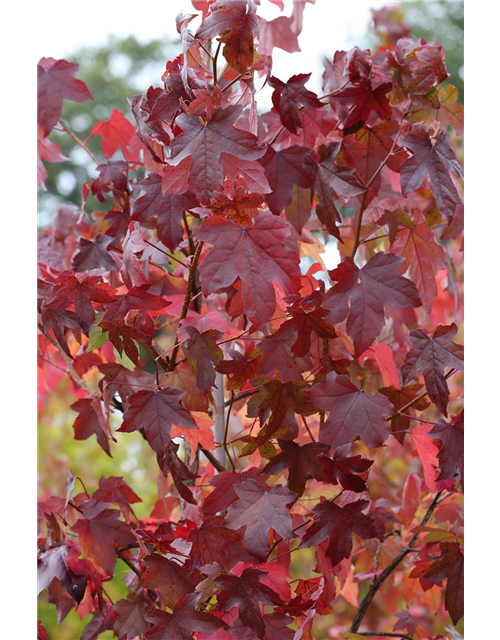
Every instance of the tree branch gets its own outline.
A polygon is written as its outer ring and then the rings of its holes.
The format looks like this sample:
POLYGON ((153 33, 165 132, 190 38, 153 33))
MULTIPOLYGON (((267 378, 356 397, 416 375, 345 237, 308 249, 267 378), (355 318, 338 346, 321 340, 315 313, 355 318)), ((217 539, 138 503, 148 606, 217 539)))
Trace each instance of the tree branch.
MULTIPOLYGON (((356 633, 366 613, 371 602, 383 583, 406 556, 413 551, 414 545, 418 538, 419 532, 413 535, 408 544, 378 576, 373 581, 367 593, 361 603, 358 612, 354 618, 350 628, 350 632, 356 633)), ((419 525, 424 526, 430 518, 439 501, 442 491, 438 491, 433 499, 419 525)))
POLYGON ((66 124, 63 120, 59 120, 59 123, 64 131, 82 148, 83 148, 92 159, 96 165, 102 164, 101 163, 94 154, 89 148, 66 124))

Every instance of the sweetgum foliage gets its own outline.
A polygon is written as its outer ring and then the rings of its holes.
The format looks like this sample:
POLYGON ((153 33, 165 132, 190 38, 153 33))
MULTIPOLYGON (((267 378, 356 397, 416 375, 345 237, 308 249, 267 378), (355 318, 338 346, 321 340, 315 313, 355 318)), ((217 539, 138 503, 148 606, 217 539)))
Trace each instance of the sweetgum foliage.
MULTIPOLYGON (((387 12, 377 14, 376 27, 394 35, 378 50, 331 51, 324 61, 322 96, 308 88, 311 72, 277 78, 271 69, 274 51, 296 52, 304 18, 314 20, 314 2, 293 1, 292 14, 265 21, 255 0, 193 0, 192 13, 178 15, 179 52, 144 95, 129 96, 130 114, 114 110, 108 119, 93 124, 91 136, 99 136, 102 152, 96 157, 63 123, 59 126, 96 162, 95 177, 81 185, 81 209, 65 205, 55 213, 53 226, 39 234, 38 281, 40 400, 70 387, 73 432, 83 459, 95 440, 110 466, 117 452, 142 439, 158 478, 157 504, 141 503, 145 482, 115 475, 83 478, 85 492, 70 473, 65 497, 42 492, 39 511, 38 567, 40 598, 56 607, 61 626, 71 608, 85 621, 84 640, 110 633, 120 640, 283 640, 319 639, 401 633, 405 637, 446 638, 451 622, 462 631, 464 445, 462 318, 463 227, 462 113, 454 87, 447 86, 446 53, 440 44, 411 39, 408 28, 396 29, 387 12), (272 86, 272 109, 266 114, 256 108, 262 83, 272 86), (324 264, 325 248, 336 242, 341 260, 328 272, 324 264), (98 196, 99 212, 89 209, 88 193, 98 196)), ((66 161, 50 137, 65 102, 91 100, 93 89, 78 79, 78 64, 46 57, 38 66, 38 182, 44 187, 45 163, 66 161)), ((57 630, 44 628, 43 607, 37 637, 57 637, 57 630)))

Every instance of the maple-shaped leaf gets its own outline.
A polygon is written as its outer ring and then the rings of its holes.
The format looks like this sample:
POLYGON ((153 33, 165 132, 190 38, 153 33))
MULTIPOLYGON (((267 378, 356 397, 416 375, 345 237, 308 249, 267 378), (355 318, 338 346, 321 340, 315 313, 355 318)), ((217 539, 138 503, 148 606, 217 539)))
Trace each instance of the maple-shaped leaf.
POLYGON ((239 277, 242 283, 242 301, 246 314, 256 328, 266 323, 274 313, 276 306, 276 299, 273 281, 280 283, 288 294, 297 292, 300 280, 299 257, 296 252, 285 245, 284 241, 291 233, 289 223, 267 211, 262 211, 255 217, 253 226, 242 227, 227 219, 220 216, 214 216, 203 221, 202 225, 196 230, 197 237, 214 245, 211 253, 204 258, 200 267, 201 283, 204 295, 209 295, 227 288, 239 277))
POLYGON ((256 568, 246 568, 239 577, 231 574, 216 577, 215 583, 223 589, 217 596, 221 611, 229 611, 237 605, 240 619, 244 626, 251 628, 260 639, 264 638, 265 624, 259 603, 266 605, 281 605, 281 599, 276 592, 260 581, 268 574, 256 568))
POLYGON ((218 111, 208 124, 204 124, 196 117, 183 114, 176 119, 176 123, 183 132, 173 140, 170 146, 171 156, 168 160, 168 164, 177 165, 187 157, 191 157, 191 163, 189 171, 189 185, 202 204, 208 204, 214 191, 220 190, 223 182, 223 171, 221 161, 221 153, 227 153, 247 161, 259 158, 264 154, 265 149, 259 145, 257 138, 248 132, 233 126, 241 111, 241 107, 234 105, 218 111))
POLYGON ((320 429, 320 441, 330 446, 333 453, 337 447, 347 444, 351 444, 358 436, 370 447, 378 447, 383 445, 389 436, 390 429, 385 417, 391 416, 395 412, 392 403, 384 396, 378 393, 369 393, 359 390, 346 375, 338 375, 333 371, 328 374, 325 383, 316 383, 309 392, 312 404, 316 409, 329 411, 329 416, 320 429))
POLYGON ((277 333, 287 331, 290 326, 294 326, 297 336, 297 338, 291 348, 294 357, 304 357, 309 353, 311 345, 311 334, 314 333, 320 338, 325 339, 337 337, 334 327, 324 319, 328 312, 321 307, 324 294, 324 287, 301 299, 296 300, 288 307, 287 311, 291 318, 285 321, 280 327, 277 333))
POLYGON ((223 54, 229 65, 241 73, 245 73, 254 61, 254 37, 260 33, 256 15, 256 7, 253 1, 231 0, 219 0, 211 5, 210 15, 204 20, 196 32, 195 37, 200 39, 209 40, 222 33, 221 41, 225 44, 223 54))
POLYGON ((408 353, 402 370, 404 384, 408 383, 418 372, 422 371, 426 387, 429 397, 443 414, 447 417, 447 407, 449 396, 449 389, 444 374, 445 367, 449 366, 459 370, 463 369, 464 361, 463 347, 454 343, 453 339, 459 330, 453 322, 451 325, 439 325, 431 338, 421 329, 417 329, 410 332, 410 336, 413 346, 412 350, 408 353))
POLYGON ((80 65, 62 59, 58 60, 51 58, 42 58, 39 62, 37 67, 38 81, 37 107, 38 111, 38 124, 42 127, 44 134, 48 135, 61 116, 63 100, 67 99, 77 102, 82 102, 93 99, 85 83, 73 77, 80 65))
POLYGON ((422 184, 427 174, 429 174, 433 193, 440 213, 446 217, 449 223, 454 218, 456 208, 462 201, 452 180, 449 172, 453 171, 458 177, 463 178, 463 170, 454 152, 451 148, 451 142, 449 134, 445 131, 441 132, 436 140, 433 140, 422 125, 415 125, 404 140, 404 145, 413 152, 413 156, 405 161, 401 167, 400 180, 403 195, 407 196, 409 192, 418 189, 422 184))
POLYGON ((438 465, 438 458, 437 460, 438 448, 432 439, 428 434, 431 429, 431 425, 423 423, 411 431, 410 435, 421 463, 425 482, 430 491, 437 491, 437 487, 436 483, 437 475, 436 469, 438 465))
MULTIPOLYGON (((400 130, 397 122, 393 120, 385 120, 374 126, 365 125, 354 134, 343 139, 342 149, 348 163, 354 167, 362 185, 368 185, 391 151, 395 138, 400 130)), ((401 164, 405 157, 401 160, 401 153, 390 155, 386 165, 392 170, 399 172, 401 164)), ((378 194, 382 180, 380 173, 371 184, 370 191, 378 194)))
POLYGON ((248 442, 244 450, 245 455, 252 453, 258 447, 265 443, 272 437, 276 435, 286 437, 295 437, 297 428, 295 414, 310 415, 314 410, 305 392, 308 384, 301 380, 284 383, 279 380, 274 380, 263 385, 259 392, 252 397, 247 406, 247 416, 252 417, 258 415, 261 423, 267 422, 256 437, 250 436, 243 437, 243 441, 248 442))
POLYGON ((223 525, 224 518, 222 515, 209 518, 202 523, 200 527, 191 530, 188 537, 188 542, 193 543, 189 554, 193 559, 195 566, 201 566, 216 563, 223 567, 225 566, 228 553, 228 546, 233 545, 241 540, 241 536, 235 531, 223 525))
POLYGON ((208 515, 213 515, 221 511, 225 511, 234 502, 238 499, 235 489, 236 486, 245 482, 252 478, 261 484, 264 489, 267 486, 264 478, 258 475, 260 471, 251 467, 248 471, 235 473, 224 471, 210 479, 209 484, 215 487, 214 491, 206 497, 203 503, 203 512, 208 515))
POLYGON ((310 79, 311 73, 294 75, 285 83, 273 76, 268 81, 269 85, 275 89, 272 95, 272 100, 274 107, 279 114, 282 124, 290 131, 295 134, 303 127, 299 107, 321 108, 325 105, 320 102, 316 94, 305 88, 305 83, 310 79))
POLYGON ((258 347, 262 352, 262 357, 260 373, 264 374, 268 374, 274 370, 276 370, 282 383, 292 382, 298 379, 303 371, 308 370, 309 357, 301 358, 294 357, 292 350, 292 346, 296 343, 299 338, 295 326, 291 324, 284 328, 280 327, 280 330, 271 335, 265 337, 259 342, 258 347))
POLYGON ((180 401, 184 393, 177 389, 167 387, 167 388, 155 391, 145 390, 138 391, 129 398, 129 405, 124 414, 122 424, 118 432, 128 432, 143 429, 147 439, 152 449, 159 454, 163 453, 166 448, 170 446, 170 432, 173 424, 188 429, 198 429, 197 425, 190 413, 181 405, 180 401))
POLYGON ((307 443, 306 445, 300 445, 291 440, 278 439, 278 443, 282 451, 278 454, 272 457, 269 463, 264 467, 263 472, 272 475, 278 474, 286 469, 288 470, 288 480, 287 485, 289 489, 300 497, 304 492, 307 479, 312 478, 322 481, 326 479, 321 463, 320 454, 329 450, 328 445, 316 442, 307 443))
POLYGON ((91 130, 90 135, 100 135, 102 148, 104 155, 108 158, 113 156, 119 147, 125 155, 126 151, 135 132, 135 128, 129 120, 117 109, 114 108, 108 120, 101 121, 96 123, 91 130))
POLYGON ((397 308, 406 308, 420 306, 421 302, 415 283, 394 272, 404 264, 404 258, 380 252, 373 256, 363 268, 359 269, 351 257, 345 257, 337 268, 329 272, 331 280, 337 283, 326 293, 323 307, 330 310, 327 319, 334 324, 344 321, 348 314, 347 329, 348 334, 353 340, 355 357, 361 355, 373 342, 380 333, 385 324, 384 309, 385 303, 397 308), (347 305, 350 298, 350 307, 347 305))
POLYGON ((446 267, 445 255, 442 247, 435 242, 434 236, 420 212, 415 212, 413 222, 398 231, 397 238, 391 246, 391 252, 404 257, 406 262, 403 267, 409 267, 412 278, 417 288, 425 310, 426 316, 430 314, 433 302, 437 294, 436 272, 446 267))
POLYGON ((82 631, 81 640, 98 640, 98 638, 108 630, 113 630, 117 615, 114 609, 105 602, 102 607, 103 610, 96 608, 93 612, 90 620, 82 631))
POLYGON ((79 237, 78 248, 72 260, 75 272, 84 272, 98 269, 103 273, 115 270, 118 268, 116 264, 107 250, 108 246, 113 242, 113 238, 102 234, 93 240, 89 240, 83 237, 79 237))
POLYGON ((171 440, 162 451, 157 453, 157 463, 164 476, 171 474, 175 485, 181 497, 187 502, 196 505, 196 501, 185 482, 191 482, 198 477, 197 474, 192 472, 177 455, 179 445, 171 440))
POLYGON ((398 39, 393 50, 388 50, 385 66, 392 71, 399 85, 403 91, 403 98, 405 94, 418 95, 425 95, 437 84, 447 80, 448 76, 445 64, 445 48, 436 42, 427 43, 421 39, 415 40, 406 37, 398 39))
POLYGON ((116 602, 113 607, 118 616, 114 625, 114 630, 120 639, 125 640, 133 640, 138 636, 142 636, 149 627, 144 618, 146 612, 151 606, 151 602, 145 599, 142 593, 129 594, 127 597, 116 602))
POLYGON ((191 99, 187 92, 181 77, 180 73, 173 73, 168 75, 166 82, 166 89, 157 95, 147 121, 149 123, 153 123, 156 121, 171 122, 176 112, 180 110, 180 99, 187 100, 191 99))
POLYGON ((141 576, 141 582, 143 586, 152 589, 158 589, 161 595, 163 605, 172 608, 182 597, 193 592, 196 585, 196 580, 190 580, 190 572, 184 567, 179 564, 175 560, 171 560, 155 553, 144 558, 146 569, 141 576))
POLYGON ((126 162, 119 160, 113 160, 99 165, 95 168, 99 173, 98 179, 92 179, 91 186, 91 190, 101 203, 105 203, 105 194, 112 190, 126 191, 128 187, 128 180, 127 176, 124 172, 128 171, 128 166, 126 162))
POLYGON ((350 556, 352 551, 352 537, 354 533, 365 539, 377 537, 377 529, 375 521, 361 512, 369 505, 368 500, 358 500, 341 507, 330 501, 325 500, 311 510, 318 517, 307 530, 298 548, 302 548, 320 544, 329 538, 326 554, 333 567, 350 556))
MULTIPOLYGON (((265 614, 263 617, 265 631, 262 637, 268 640, 294 640, 295 635, 295 631, 288 626, 293 619, 281 613, 273 613, 271 614, 265 614)), ((238 638, 238 640, 259 640, 260 636, 255 634, 249 627, 244 625, 240 619, 236 618, 231 624, 227 630, 227 634, 232 634, 230 638, 238 638)))
POLYGON ((125 318, 129 311, 133 310, 150 311, 159 311, 172 304, 160 296, 147 292, 151 288, 149 283, 138 287, 134 287, 111 303, 107 305, 106 312, 102 320, 104 322, 115 322, 120 318, 125 318))
POLYGON ((321 220, 330 221, 328 226, 332 233, 338 237, 334 222, 340 222, 341 220, 335 205, 335 194, 345 197, 357 196, 365 191, 365 187, 361 184, 353 167, 337 164, 335 159, 341 147, 341 142, 332 142, 319 145, 318 149, 309 151, 304 160, 304 167, 310 172, 312 191, 319 199, 317 213, 321 220))
POLYGON ((165 195, 162 191, 162 178, 156 174, 150 174, 144 179, 138 182, 132 191, 131 202, 131 219, 146 222, 157 220, 157 231, 160 241, 173 251, 177 248, 183 238, 182 220, 184 211, 196 207, 198 203, 190 194, 172 195, 165 195))
POLYGON ((235 349, 229 349, 227 354, 231 356, 231 360, 223 360, 215 367, 217 371, 231 377, 228 378, 226 384, 229 390, 241 389, 247 381, 257 377, 261 360, 260 356, 249 358, 235 349))
POLYGON ((445 128, 449 125, 454 127, 458 135, 463 135, 464 131, 464 105, 458 102, 459 94, 458 89, 450 83, 445 86, 440 86, 436 88, 432 88, 425 96, 412 95, 412 101, 410 110, 406 118, 411 122, 424 122, 429 119, 438 121, 445 128))
POLYGON ((362 78, 360 82, 356 84, 352 84, 337 92, 330 99, 333 105, 338 104, 349 107, 348 114, 343 123, 345 129, 357 124, 359 121, 366 122, 373 110, 383 120, 392 116, 392 109, 387 94, 392 88, 392 83, 376 81, 366 78, 362 78))
POLYGON ((70 329, 78 335, 81 329, 81 327, 74 313, 70 311, 48 308, 43 302, 41 312, 41 320, 46 334, 51 328, 58 343, 66 354, 71 358, 71 353, 65 337, 65 329, 70 329))
POLYGON ((446 579, 445 606, 450 615, 455 626, 463 616, 464 612, 464 556, 457 542, 441 542, 440 545, 442 555, 431 567, 424 575, 424 578, 434 583, 438 583, 446 579))
POLYGON ((85 575, 76 573, 70 566, 68 558, 68 554, 72 553, 75 555, 75 549, 65 544, 61 544, 41 554, 38 559, 38 593, 47 588, 52 582, 56 578, 60 581, 68 594, 78 603, 82 600, 87 584, 87 579, 85 575))
POLYGON ((120 507, 123 513, 129 516, 133 513, 130 505, 135 503, 142 502, 141 498, 135 494, 135 493, 122 477, 111 476, 106 478, 102 475, 99 480, 99 489, 93 493, 93 498, 100 501, 113 503, 120 507))
POLYGON ((190 336, 187 342, 183 343, 183 351, 191 365, 194 367, 196 374, 196 383, 201 393, 205 395, 210 391, 215 381, 215 373, 214 366, 218 365, 223 358, 223 352, 216 342, 222 338, 222 332, 212 329, 200 333, 194 326, 187 326, 186 330, 190 336))
POLYGON ((44 132, 40 126, 37 127, 37 181, 38 186, 44 190, 46 190, 45 181, 48 176, 47 171, 42 161, 42 160, 53 163, 61 162, 70 159, 63 155, 59 146, 44 136, 44 132))
POLYGON ((71 405, 71 409, 79 413, 73 425, 75 440, 85 440, 95 434, 98 442, 102 449, 111 457, 109 442, 111 435, 109 430, 106 424, 106 420, 102 410, 100 398, 81 398, 71 405))
POLYGON ((207 634, 211 634, 218 629, 223 629, 227 628, 226 622, 206 611, 198 611, 195 607, 199 598, 198 595, 193 594, 185 597, 180 600, 173 609, 171 613, 155 609, 148 612, 145 616, 146 621, 154 625, 145 633, 145 637, 149 640, 192 640, 195 632, 207 634))
POLYGON ((458 471, 463 492, 464 490, 464 410, 449 423, 441 419, 437 420, 435 425, 432 430, 427 434, 441 440, 442 444, 439 450, 438 457, 440 473, 438 480, 453 479, 458 471))
POLYGON ((415 400, 421 393, 423 386, 422 384, 410 384, 398 389, 392 386, 380 388, 379 392, 386 396, 394 406, 396 412, 394 417, 391 421, 391 430, 395 438, 403 445, 405 433, 409 431, 411 421, 411 417, 414 413, 414 410, 423 411, 430 405, 427 400, 423 398, 405 410, 405 415, 396 413, 410 402, 415 400))
POLYGON ((308 170, 302 165, 307 151, 306 147, 300 147, 297 144, 280 151, 276 151, 272 146, 268 146, 265 154, 259 161, 264 168, 265 174, 271 188, 271 192, 265 195, 266 201, 270 209, 275 215, 279 215, 292 201, 293 186, 296 185, 303 188, 308 188, 311 184, 311 179, 308 170))
POLYGON ((247 551, 261 561, 265 560, 270 548, 268 534, 271 528, 284 538, 290 539, 294 535, 291 528, 291 516, 286 506, 296 500, 298 495, 281 486, 276 486, 272 488, 265 488, 254 480, 250 479, 234 488, 239 499, 229 507, 225 521, 228 527, 234 530, 246 527, 243 539, 243 545, 247 551))
POLYGON ((94 322, 95 312, 91 302, 102 303, 114 302, 115 297, 107 284, 101 282, 101 276, 89 276, 82 274, 76 276, 69 272, 62 272, 58 276, 54 284, 53 292, 45 302, 46 308, 59 309, 67 309, 70 305, 74 304, 76 318, 80 324, 84 332, 87 333, 94 322))
POLYGON ((298 41, 298 33, 295 27, 293 16, 280 16, 273 20, 267 21, 259 17, 259 26, 260 32, 258 54, 271 56, 274 48, 279 48, 289 53, 300 52, 301 50, 298 41))
POLYGON ((345 445, 337 448, 331 458, 324 454, 320 455, 318 461, 322 468, 324 477, 333 484, 339 484, 346 490, 360 493, 366 490, 366 482, 358 475, 366 472, 374 462, 359 455, 347 457, 350 445, 345 445))
POLYGON ((112 509, 104 509, 91 518, 82 517, 71 528, 78 536, 79 544, 86 553, 91 555, 96 564, 104 569, 108 575, 112 575, 116 560, 115 544, 126 545, 137 541, 127 524, 119 519, 119 512, 112 509))

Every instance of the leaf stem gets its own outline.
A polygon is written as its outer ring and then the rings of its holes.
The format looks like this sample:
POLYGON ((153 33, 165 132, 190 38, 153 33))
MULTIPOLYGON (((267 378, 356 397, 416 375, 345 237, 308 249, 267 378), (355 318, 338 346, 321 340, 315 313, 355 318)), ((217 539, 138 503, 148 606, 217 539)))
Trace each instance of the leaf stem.
POLYGON ((96 165, 102 164, 101 163, 94 154, 89 148, 86 143, 81 140, 69 127, 63 120, 59 120, 59 123, 64 131, 82 148, 83 148, 92 159, 96 165))

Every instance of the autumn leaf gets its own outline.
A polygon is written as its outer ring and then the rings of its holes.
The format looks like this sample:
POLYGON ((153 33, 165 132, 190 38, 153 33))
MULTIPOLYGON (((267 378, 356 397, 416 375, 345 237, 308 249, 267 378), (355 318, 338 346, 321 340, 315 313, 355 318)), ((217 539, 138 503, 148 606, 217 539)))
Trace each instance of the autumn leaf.
POLYGON ((449 423, 441 419, 437 420, 435 425, 428 434, 441 440, 442 444, 439 450, 438 457, 440 473, 438 480, 455 478, 458 471, 463 492, 464 490, 464 412, 462 411, 459 415, 455 416, 453 420, 449 423))
POLYGON ((146 632, 145 637, 149 640, 192 640, 194 632, 201 632, 209 635, 218 629, 227 627, 227 625, 219 618, 208 612, 195 609, 198 599, 198 595, 190 595, 180 600, 173 609, 171 613, 155 609, 151 610, 146 614, 145 619, 154 625, 146 632))
POLYGON ((287 129, 296 134, 302 127, 302 122, 299 109, 304 107, 315 108, 321 108, 325 105, 319 101, 315 93, 306 89, 305 84, 310 78, 311 74, 299 74, 293 76, 285 83, 275 77, 269 78, 269 85, 274 88, 272 99, 274 107, 280 115, 281 122, 287 129))
POLYGON ((415 125, 412 130, 404 139, 404 145, 413 152, 413 156, 404 162, 401 168, 400 179, 403 195, 407 196, 409 192, 418 189, 422 184, 427 174, 429 174, 434 196, 440 213, 445 216, 449 223, 453 219, 457 205, 461 204, 461 199, 451 178, 449 172, 453 171, 458 177, 463 178, 463 170, 455 154, 450 147, 451 143, 449 135, 446 131, 442 131, 435 142, 421 125, 415 125))
POLYGON ((455 542, 442 542, 440 545, 442 555, 431 567, 424 575, 425 579, 435 583, 447 580, 445 595, 445 608, 449 613, 455 626, 463 616, 464 612, 464 557, 459 544, 455 542))
POLYGON ((219 110, 208 124, 204 124, 196 117, 183 114, 176 119, 176 124, 182 129, 182 133, 174 139, 170 146, 171 154, 167 164, 175 166, 187 157, 191 157, 191 163, 189 173, 189 186, 202 204, 208 204, 214 191, 222 188, 223 176, 223 171, 221 163, 221 153, 227 153, 247 161, 256 159, 262 156, 265 150, 259 145, 256 137, 241 129, 236 128, 234 124, 241 111, 239 106, 230 106, 225 109, 219 110))
POLYGON ((272 281, 279 282, 289 294, 298 290, 300 276, 298 255, 284 244, 284 240, 290 235, 290 227, 286 221, 265 211, 261 211, 256 217, 252 227, 242 227, 218 215, 205 220, 196 233, 199 240, 208 241, 214 245, 212 252, 203 259, 200 266, 201 284, 205 295, 218 292, 233 284, 238 277, 242 282, 242 300, 248 316, 255 326, 261 326, 271 318, 276 306, 275 292, 272 281))
POLYGON ((41 58, 37 66, 38 82, 37 104, 38 108, 38 123, 42 128, 46 137, 60 118, 64 98, 77 102, 82 102, 93 99, 85 83, 73 77, 80 65, 64 60, 56 60, 52 58, 41 58))
POLYGON ((394 272, 402 266, 404 259, 393 254, 380 252, 373 256, 363 268, 359 269, 351 257, 345 257, 337 268, 329 272, 330 277, 336 284, 327 292, 323 306, 330 311, 327 318, 333 324, 341 322, 348 316, 347 331, 353 341, 356 357, 363 353, 373 342, 380 333, 385 324, 384 311, 385 303, 397 308, 416 307, 422 305, 417 290, 412 281, 394 272), (350 298, 350 306, 347 305, 350 298))
POLYGON ((463 369, 463 347, 452 341, 458 330, 454 323, 450 325, 439 325, 431 338, 422 330, 418 329, 410 332, 410 336, 413 346, 412 350, 408 353, 402 370, 404 384, 408 384, 419 371, 423 372, 424 380, 429 397, 446 417, 449 394, 449 389, 444 374, 445 367, 452 367, 456 369, 463 369))
POLYGON ((358 500, 341 507, 330 501, 325 500, 311 510, 317 518, 308 528, 299 546, 301 548, 317 545, 328 539, 329 543, 326 549, 326 554, 333 566, 350 556, 352 549, 352 537, 354 533, 365 539, 377 537, 375 521, 361 512, 369 505, 368 500, 358 500))
POLYGON ((329 416, 320 429, 320 441, 330 446, 333 453, 337 447, 347 444, 351 444, 358 436, 370 447, 379 447, 383 445, 389 436, 390 430, 386 418, 394 413, 394 407, 386 397, 378 393, 369 393, 359 390, 350 380, 347 376, 330 372, 327 377, 325 383, 318 383, 313 386, 310 391, 311 402, 316 409, 329 411, 329 416))
POLYGON ((265 489, 254 480, 250 479, 234 488, 238 497, 237 501, 230 505, 226 518, 226 523, 231 529, 238 530, 245 526, 243 541, 244 547, 253 555, 261 561, 265 559, 270 549, 268 538, 268 532, 271 528, 284 538, 292 538, 291 519, 289 512, 286 506, 296 499, 296 494, 281 486, 265 489))

